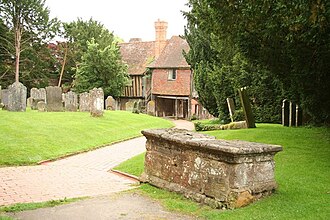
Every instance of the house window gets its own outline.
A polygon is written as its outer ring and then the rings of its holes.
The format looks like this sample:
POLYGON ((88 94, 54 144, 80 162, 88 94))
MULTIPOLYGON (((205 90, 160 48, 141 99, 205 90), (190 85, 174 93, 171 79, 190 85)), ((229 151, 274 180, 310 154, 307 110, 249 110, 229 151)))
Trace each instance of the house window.
POLYGON ((168 80, 176 80, 177 74, 177 73, 175 69, 171 69, 169 70, 168 71, 168 80))

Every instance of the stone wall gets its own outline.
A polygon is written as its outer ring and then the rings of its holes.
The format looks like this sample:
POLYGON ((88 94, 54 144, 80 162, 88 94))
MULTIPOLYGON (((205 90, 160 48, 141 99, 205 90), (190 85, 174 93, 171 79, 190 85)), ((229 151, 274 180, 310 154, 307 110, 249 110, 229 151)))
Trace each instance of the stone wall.
POLYGON ((234 208, 244 206, 258 199, 264 195, 268 195, 275 189, 277 185, 274 178, 274 172, 275 164, 273 159, 275 154, 283 149, 281 146, 241 141, 233 141, 217 140, 213 137, 189 131, 176 129, 158 129, 154 130, 141 131, 147 139, 146 147, 147 149, 145 160, 145 171, 143 178, 152 185, 180 193, 199 202, 207 204, 215 208, 234 208))

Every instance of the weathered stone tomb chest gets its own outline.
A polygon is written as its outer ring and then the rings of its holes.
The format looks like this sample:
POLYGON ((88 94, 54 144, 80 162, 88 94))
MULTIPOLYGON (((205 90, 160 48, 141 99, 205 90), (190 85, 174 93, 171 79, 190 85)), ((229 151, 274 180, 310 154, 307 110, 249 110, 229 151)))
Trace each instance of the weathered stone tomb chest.
POLYGON ((240 141, 233 141, 217 140, 213 137, 199 133, 176 129, 157 129, 141 131, 147 139, 146 147, 147 151, 145 158, 145 170, 144 177, 146 181, 155 186, 184 194, 186 197, 191 198, 199 202, 207 204, 215 208, 232 208, 244 206, 260 198, 261 196, 270 194, 277 186, 274 177, 275 162, 274 161, 274 155, 278 152, 282 150, 282 146, 240 141))

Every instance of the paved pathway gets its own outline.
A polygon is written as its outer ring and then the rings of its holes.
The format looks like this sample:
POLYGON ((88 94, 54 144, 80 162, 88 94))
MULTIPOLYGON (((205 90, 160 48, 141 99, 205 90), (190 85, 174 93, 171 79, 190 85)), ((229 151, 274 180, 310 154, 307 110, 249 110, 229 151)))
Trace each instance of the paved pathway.
MULTIPOLYGON (((0 168, 0 206, 18 203, 38 202, 68 198, 72 198, 88 196, 107 195, 112 193, 130 189, 136 181, 108 172, 111 168, 128 159, 145 151, 145 137, 141 137, 115 144, 89 152, 73 156, 60 160, 43 164, 38 166, 29 166, 0 168)), ((193 129, 193 123, 182 120, 173 121, 177 128, 193 129)))

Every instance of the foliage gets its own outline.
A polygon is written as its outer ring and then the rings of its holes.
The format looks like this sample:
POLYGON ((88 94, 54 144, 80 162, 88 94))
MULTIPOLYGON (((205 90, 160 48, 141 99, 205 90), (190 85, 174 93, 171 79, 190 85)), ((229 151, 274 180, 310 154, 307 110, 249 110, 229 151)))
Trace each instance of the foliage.
POLYGON ((50 76, 44 74, 45 69, 49 70, 53 66, 49 61, 50 56, 47 50, 47 42, 55 35, 58 29, 58 23, 56 19, 49 19, 49 11, 47 7, 45 7, 45 0, 23 0, 19 1, 13 0, 2 0, 0 3, 0 16, 3 23, 0 26, 4 26, 4 32, 1 32, 0 37, 0 43, 5 60, 1 60, 1 65, 6 71, 2 77, 6 81, 5 85, 9 84, 9 81, 13 81, 14 74, 17 82, 19 79, 19 74, 23 76, 21 81, 25 84, 36 82, 40 79, 44 80, 50 76), (20 71, 20 65, 25 67, 20 71), (13 73, 13 76, 8 75, 13 73))
MULTIPOLYGON (((74 87, 77 86, 76 90, 81 91, 84 87, 84 89, 96 87, 108 87, 107 91, 105 91, 105 94, 114 96, 118 93, 117 89, 121 88, 126 71, 124 65, 119 62, 120 58, 119 51, 117 44, 121 39, 115 36, 99 22, 92 19, 92 18, 87 21, 84 21, 78 17, 77 21, 63 24, 63 36, 67 41, 65 46, 67 49, 67 60, 64 71, 63 78, 63 82, 70 87, 74 87), (97 53, 97 58, 92 59, 93 52, 97 53), (108 76, 118 76, 118 79, 114 78, 108 78, 108 76), (86 81, 89 77, 93 77, 90 82, 86 81), (90 70, 93 72, 86 73, 82 71, 90 70), (101 80, 107 78, 103 85, 101 80), (116 89, 114 83, 119 83, 116 89), (95 66, 101 65, 99 69, 95 66), (79 68, 83 65, 83 70, 79 68), (106 66, 110 64, 110 68, 106 66), (112 83, 112 87, 108 85, 112 83), (114 92, 114 95, 109 93, 114 92), (91 63, 95 61, 95 64, 91 63), (119 71, 117 73, 113 71, 119 71), (77 77, 77 81, 73 81, 76 79, 77 77), (88 83, 92 83, 89 86, 88 83)), ((63 45, 57 52, 63 57, 63 45)))
POLYGON ((206 131, 217 130, 221 130, 221 126, 223 125, 217 124, 204 124, 200 122, 196 122, 195 124, 194 122, 195 130, 198 131, 206 131))
POLYGON ((244 114, 243 109, 239 109, 235 110, 235 111, 233 115, 233 120, 236 121, 241 121, 245 120, 245 118, 244 114))
POLYGON ((119 96, 123 89, 127 80, 127 67, 121 60, 120 54, 118 46, 114 43, 103 48, 97 43, 96 44, 93 38, 92 40, 88 45, 87 51, 83 54, 81 63, 77 70, 75 81, 75 90, 79 92, 89 91, 94 88, 102 87, 104 91, 105 96, 111 95, 112 96, 119 96))
POLYGON ((73 153, 89 150, 115 142, 139 136, 142 129, 169 127, 173 126, 172 122, 163 119, 142 114, 137 115, 124 111, 106 111, 103 118, 91 118, 88 112, 50 112, 42 113, 29 110, 23 113, 11 112, 0 110, 0 166, 37 164, 36 163, 43 160, 54 159, 73 153))
MULTIPOLYGON (((330 45, 329 39, 330 35, 330 5, 326 0, 308 1, 272 1, 268 0, 262 1, 234 1, 196 0, 190 0, 189 5, 192 11, 184 13, 188 20, 188 25, 185 34, 191 49, 186 58, 195 72, 196 87, 203 103, 212 113, 216 111, 213 103, 217 99, 217 109, 220 113, 226 113, 224 107, 224 101, 229 92, 230 87, 242 86, 242 81, 253 90, 251 94, 257 101, 254 105, 259 112, 266 113, 272 112, 279 114, 280 105, 279 100, 284 97, 301 104, 303 110, 311 116, 311 121, 317 123, 329 120, 330 101, 326 92, 330 85, 329 73, 330 45), (234 63, 235 56, 239 56, 239 61, 243 61, 243 66, 234 63), (213 75, 219 82, 210 82, 213 75), (230 76, 230 70, 234 70, 234 75, 230 76), (207 94, 212 94, 211 98, 207 98, 207 94), (236 77, 242 78, 236 81, 236 77), (203 99, 212 100, 207 102, 203 99)), ((273 118, 268 116, 265 120, 260 117, 261 121, 277 121, 279 117, 273 118)))
MULTIPOLYGON (((329 201, 328 182, 330 175, 328 171, 330 167, 329 160, 330 148, 328 147, 330 139, 330 129, 322 127, 314 128, 305 127, 295 128, 284 127, 280 125, 268 124, 257 124, 257 128, 253 129, 210 131, 206 133, 222 139, 231 140, 244 140, 248 141, 282 145, 284 149, 283 152, 279 152, 275 157, 276 167, 275 177, 279 187, 276 192, 272 195, 246 207, 233 210, 212 210, 211 208, 199 205, 183 198, 183 196, 153 187, 149 185, 142 185, 138 190, 149 196, 162 202, 168 209, 183 212, 208 219, 327 219, 330 213, 329 201)), ((143 161, 136 161, 130 165, 135 167, 140 166, 143 170, 143 161)))

